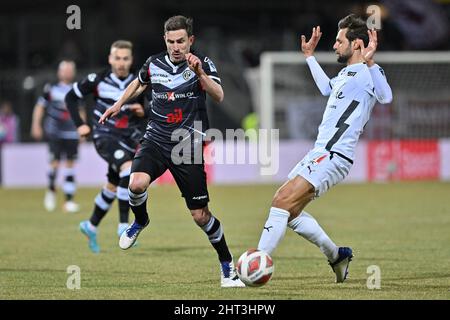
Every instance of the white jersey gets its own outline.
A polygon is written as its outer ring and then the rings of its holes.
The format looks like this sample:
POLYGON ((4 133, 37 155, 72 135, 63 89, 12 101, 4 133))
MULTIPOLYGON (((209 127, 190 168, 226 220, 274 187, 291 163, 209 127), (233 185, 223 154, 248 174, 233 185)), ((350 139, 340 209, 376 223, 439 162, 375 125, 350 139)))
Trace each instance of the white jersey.
POLYGON ((330 81, 329 84, 331 91, 319 130, 317 139, 315 143, 314 149, 323 149, 340 153, 353 160, 355 148, 363 129, 369 118, 374 105, 377 99, 374 92, 374 86, 370 72, 366 64, 362 63, 356 63, 348 66, 342 69, 337 76, 330 81))

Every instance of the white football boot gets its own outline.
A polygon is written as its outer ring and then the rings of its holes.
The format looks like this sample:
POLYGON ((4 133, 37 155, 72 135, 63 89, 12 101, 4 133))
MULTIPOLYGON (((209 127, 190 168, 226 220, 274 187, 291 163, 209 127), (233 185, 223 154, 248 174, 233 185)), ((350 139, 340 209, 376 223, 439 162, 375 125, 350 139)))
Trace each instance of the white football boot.
POLYGON ((66 201, 63 206, 63 210, 66 212, 71 213, 77 213, 80 209, 78 204, 72 201, 66 201))
POLYGON ((221 287, 225 288, 236 287, 245 287, 245 285, 239 278, 239 277, 236 272, 233 261, 229 262, 222 262, 220 263, 221 271, 221 287))
POLYGON ((56 207, 56 195, 54 191, 48 190, 47 191, 44 198, 44 206, 47 211, 54 211, 56 207))

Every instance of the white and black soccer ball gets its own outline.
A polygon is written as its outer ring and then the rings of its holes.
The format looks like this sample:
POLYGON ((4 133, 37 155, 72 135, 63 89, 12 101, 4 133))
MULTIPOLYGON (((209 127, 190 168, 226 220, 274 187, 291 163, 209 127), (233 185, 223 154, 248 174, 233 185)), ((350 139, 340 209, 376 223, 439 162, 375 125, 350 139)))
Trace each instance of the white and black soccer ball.
POLYGON ((263 251, 255 249, 249 249, 241 255, 237 263, 237 272, 240 279, 248 286, 257 287, 261 286, 265 284, 271 279, 274 269, 273 261, 269 254, 263 251))

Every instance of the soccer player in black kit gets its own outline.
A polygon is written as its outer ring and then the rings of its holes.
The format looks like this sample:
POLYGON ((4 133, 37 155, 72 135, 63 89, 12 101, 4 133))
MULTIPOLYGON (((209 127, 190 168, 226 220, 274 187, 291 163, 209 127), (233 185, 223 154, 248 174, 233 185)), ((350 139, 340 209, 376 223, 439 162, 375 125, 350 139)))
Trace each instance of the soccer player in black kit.
POLYGON ((64 100, 66 94, 71 89, 73 80, 76 72, 76 66, 74 62, 70 60, 64 60, 59 63, 57 72, 58 82, 53 84, 49 83, 45 85, 43 93, 39 98, 34 108, 33 112, 31 132, 32 137, 36 140, 40 140, 44 138, 44 133, 49 145, 50 159, 50 168, 48 174, 48 188, 45 195, 44 202, 44 206, 48 212, 56 209, 56 187, 55 182, 61 160, 65 157, 64 180, 62 187, 65 197, 65 201, 63 206, 63 210, 70 213, 78 212, 80 206, 73 201, 76 190, 74 166, 77 158, 78 152, 79 135, 67 109, 64 100), (41 121, 45 118, 43 125, 41 121))
POLYGON ((143 97, 138 97, 129 100, 127 104, 122 105, 120 111, 116 117, 107 121, 103 125, 99 125, 98 121, 103 112, 114 104, 123 93, 128 85, 136 79, 136 75, 130 72, 132 61, 132 43, 124 40, 118 40, 112 44, 109 57, 111 68, 99 73, 91 73, 80 82, 74 83, 73 87, 66 96, 66 103, 80 136, 86 136, 90 134, 91 129, 80 117, 77 106, 79 100, 92 93, 96 102, 93 112, 93 139, 95 147, 98 153, 108 164, 107 182, 100 193, 96 196, 94 209, 91 218, 80 223, 80 230, 88 237, 90 250, 97 253, 101 250, 97 242, 97 227, 110 208, 113 201, 117 196, 119 204, 119 223, 117 231, 119 236, 128 228, 129 208, 128 187, 132 160, 135 154, 143 133, 141 129, 143 120, 146 116, 143 97))
MULTIPOLYGON (((130 84, 120 99, 102 115, 99 123, 106 123, 117 115, 123 105, 140 94, 149 85, 152 90, 152 97, 150 119, 140 148, 133 160, 129 188, 130 204, 136 220, 120 237, 119 245, 123 249, 128 249, 133 245, 139 234, 149 223, 149 219, 146 206, 147 200, 147 187, 167 170, 171 172, 197 225, 206 233, 219 258, 221 269, 221 287, 241 287, 245 286, 237 276, 231 254, 226 243, 222 226, 218 219, 213 216, 208 208, 209 198, 203 160, 199 163, 187 161, 177 164, 172 155, 172 150, 180 141, 171 137, 180 129, 187 133, 185 141, 191 141, 195 146, 203 147, 203 139, 191 139, 196 133, 195 122, 199 122, 204 130, 208 128, 208 122, 206 110, 206 93, 217 102, 223 101, 224 95, 215 65, 208 57, 190 51, 194 41, 192 20, 183 16, 173 16, 164 23, 164 38, 167 51, 150 56, 141 68, 137 79, 130 84)), ((190 158, 195 152, 181 156, 190 158)))

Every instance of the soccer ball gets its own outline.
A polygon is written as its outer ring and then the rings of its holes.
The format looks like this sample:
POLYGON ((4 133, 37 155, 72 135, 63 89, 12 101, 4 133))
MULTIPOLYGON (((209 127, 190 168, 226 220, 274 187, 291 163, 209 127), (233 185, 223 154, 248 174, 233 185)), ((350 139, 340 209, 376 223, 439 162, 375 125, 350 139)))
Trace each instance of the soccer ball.
POLYGON ((274 271, 274 267, 272 258, 265 252, 260 250, 254 249, 249 249, 241 255, 238 261, 237 266, 237 272, 239 277, 247 286, 258 287, 263 285, 267 283, 270 279, 274 271))

